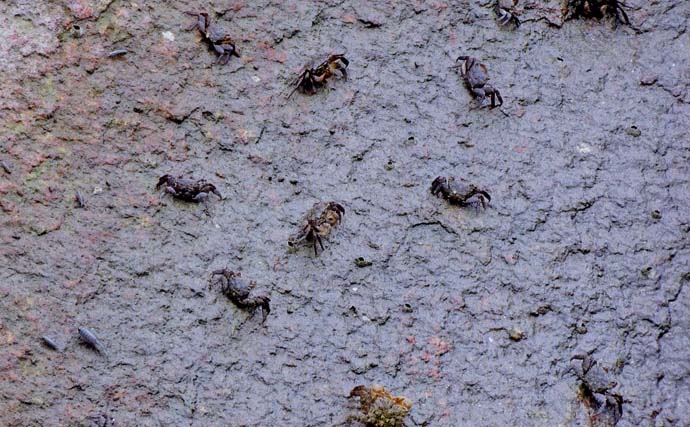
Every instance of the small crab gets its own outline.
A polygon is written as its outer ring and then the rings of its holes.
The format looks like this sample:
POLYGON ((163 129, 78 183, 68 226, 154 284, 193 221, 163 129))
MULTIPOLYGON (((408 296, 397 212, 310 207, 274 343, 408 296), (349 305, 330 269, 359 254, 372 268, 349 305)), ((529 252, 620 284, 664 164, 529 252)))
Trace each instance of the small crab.
POLYGON ((502 105, 503 101, 500 92, 487 82, 489 79, 486 67, 475 58, 468 56, 459 56, 456 61, 462 60, 461 69, 461 74, 467 87, 475 97, 478 97, 482 106, 487 96, 491 98, 491 108, 502 105), (498 98, 498 104, 495 103, 498 98))
POLYGON ((317 244, 323 249, 322 238, 327 237, 335 226, 340 223, 345 212, 344 208, 338 203, 331 201, 324 205, 323 203, 316 203, 308 212, 304 217, 303 224, 298 232, 288 238, 288 246, 293 247, 304 241, 313 243, 315 255, 318 255, 317 244), (316 215, 321 212, 318 217, 316 215))
POLYGON ((181 200, 198 203, 198 202, 205 201, 209 193, 213 193, 222 200, 222 196, 215 186, 205 180, 194 181, 176 177, 166 174, 159 178, 156 188, 157 189, 164 185, 164 193, 169 193, 174 197, 181 200))
POLYGON ((480 188, 461 179, 457 181, 452 177, 445 177, 439 176, 432 182, 430 190, 433 195, 442 197, 450 203, 461 206, 480 205, 485 209, 488 202, 492 199, 488 192, 480 188))
POLYGON ((347 69, 349 62, 343 54, 332 54, 323 62, 315 68, 310 65, 306 66, 295 80, 290 84, 294 87, 287 98, 289 99, 296 90, 300 90, 303 94, 314 95, 318 89, 325 85, 328 79, 336 75, 338 70, 343 78, 347 80, 347 69))
POLYGON ((521 24, 521 22, 514 12, 510 10, 502 5, 501 0, 495 0, 494 9, 499 25, 506 26, 512 23, 517 29, 521 24))
POLYGON ((197 22, 188 29, 191 30, 195 28, 199 30, 203 38, 214 50, 219 56, 217 62, 225 65, 233 55, 239 57, 239 53, 232 38, 223 27, 211 23, 208 13, 204 12, 197 13, 195 12, 185 12, 189 15, 197 17, 197 22))
POLYGON ((263 317, 262 324, 270 312, 270 298, 266 295, 253 293, 253 289, 256 285, 254 281, 247 283, 241 279, 241 273, 232 271, 224 268, 212 272, 212 280, 211 287, 219 285, 222 293, 226 296, 236 305, 241 308, 249 309, 254 314, 256 309, 260 308, 262 312, 263 317))
POLYGON ((609 370, 598 365, 597 362, 588 355, 574 355, 571 360, 581 360, 580 366, 573 366, 576 375, 581 382, 578 391, 578 397, 588 409, 590 427, 615 427, 622 416, 622 411, 623 397, 611 391, 616 387, 617 383, 611 379, 609 370))
POLYGON ((349 420, 358 422, 366 427, 400 427, 404 426, 405 420, 412 406, 412 402, 408 398, 401 396, 394 396, 389 393, 383 385, 376 384, 370 388, 360 385, 351 390, 349 397, 359 397, 360 401, 360 409, 361 413, 350 417, 349 420))
POLYGON ((614 18, 617 22, 629 25, 630 21, 624 9, 626 6, 621 0, 566 0, 563 4, 563 14, 566 20, 582 17, 587 18, 601 19, 606 16, 614 18))

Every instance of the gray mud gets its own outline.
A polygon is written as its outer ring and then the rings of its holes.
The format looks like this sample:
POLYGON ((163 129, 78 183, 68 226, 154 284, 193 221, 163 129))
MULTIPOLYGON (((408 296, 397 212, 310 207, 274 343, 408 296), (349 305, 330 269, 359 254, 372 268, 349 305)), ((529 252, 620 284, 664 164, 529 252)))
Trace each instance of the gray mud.
POLYGON ((690 48, 690 2, 628 0, 633 28, 594 21, 560 21, 557 1, 521 3, 523 25, 517 30, 499 29, 488 1, 318 1, 302 2, 65 0, 40 2, 13 0, 0 3, 0 155, 11 173, 0 169, 0 426, 81 426, 90 413, 108 411, 123 426, 338 426, 356 405, 345 398, 354 385, 380 383, 415 402, 408 423, 414 426, 587 426, 587 413, 577 398, 578 381, 569 359, 586 351, 612 370, 625 401, 620 426, 690 426, 690 48), (303 214, 318 200, 341 202, 347 214, 317 258, 309 246, 288 253, 286 242, 303 214), (227 266, 271 294, 272 311, 265 324, 208 287, 211 271, 227 266), (287 101, 288 83, 307 60, 334 52, 347 52, 350 77, 311 97, 297 94, 287 101), (477 109, 452 65, 461 53, 480 58, 506 102, 499 110, 477 109), (493 201, 485 212, 452 207, 429 194, 429 184, 438 175, 462 176, 488 189, 493 201), (226 198, 207 207, 160 198, 154 184, 163 173, 210 179, 226 198), (184 11, 205 8, 235 36, 241 56, 220 67, 184 11), (79 342, 79 326, 90 328, 105 346, 107 358, 79 342), (62 354, 43 346, 44 334, 64 346, 62 354), (353 261, 359 256, 374 263, 361 269, 353 261), (84 196, 84 209, 74 202, 77 190, 84 196), (125 56, 107 57, 115 49, 127 49, 125 56))

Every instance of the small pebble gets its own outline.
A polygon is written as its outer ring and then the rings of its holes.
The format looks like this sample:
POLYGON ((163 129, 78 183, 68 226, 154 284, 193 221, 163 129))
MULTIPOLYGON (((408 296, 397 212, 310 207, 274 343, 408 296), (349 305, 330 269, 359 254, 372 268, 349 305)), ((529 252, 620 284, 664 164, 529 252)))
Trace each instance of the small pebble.
POLYGON ((102 344, 98 338, 91 331, 81 326, 78 330, 80 336, 83 341, 103 355, 107 355, 102 344))
POLYGON ((649 75, 642 76, 640 80, 640 84, 644 86, 647 86, 652 85, 657 82, 658 79, 657 76, 649 74, 649 75))
POLYGON ((641 132, 635 125, 632 126, 626 130, 627 134, 634 137, 638 137, 641 136, 641 132))
POLYGON ((575 326, 574 331, 579 334, 583 335, 587 333, 588 331, 586 324, 583 322, 578 322, 575 326))
POLYGON ((523 331, 516 328, 512 328, 509 332, 509 338, 514 341, 520 341, 525 338, 525 334, 523 331))
POLYGON ((84 29, 80 25, 76 24, 72 26, 71 33, 74 38, 81 38, 84 34, 84 29))
POLYGON ((119 49, 117 50, 112 51, 106 55, 110 58, 116 57, 123 56, 129 53, 128 50, 124 49, 119 49))
POLYGON ((591 146, 585 143, 584 143, 577 145, 577 150, 581 153, 586 154, 590 153, 592 150, 591 146))
POLYGON ((62 347, 55 341, 51 338, 47 336, 43 336, 42 339, 46 346, 50 348, 59 352, 62 352, 62 347))
POLYGON ((652 272, 652 268, 648 266, 649 267, 642 268, 640 272, 643 277, 648 278, 652 272))
POLYGON ((358 265, 356 266, 361 268, 371 266, 373 263, 370 261, 365 260, 363 257, 359 257, 355 259, 355 264, 358 265))

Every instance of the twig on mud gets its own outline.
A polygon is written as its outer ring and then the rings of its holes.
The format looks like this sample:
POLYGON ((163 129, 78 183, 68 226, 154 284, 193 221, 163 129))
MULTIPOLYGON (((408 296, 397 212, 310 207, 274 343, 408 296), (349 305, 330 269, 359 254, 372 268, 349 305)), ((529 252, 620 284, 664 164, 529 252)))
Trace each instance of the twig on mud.
POLYGON ((185 121, 192 116, 192 114, 201 108, 199 105, 187 113, 182 115, 175 114, 171 111, 159 109, 158 111, 162 113, 162 117, 177 124, 181 124, 185 121))
POLYGON ((56 222, 41 230, 38 230, 37 235, 39 236, 43 236, 55 231, 60 230, 60 229, 63 224, 65 219, 65 215, 62 215, 56 222))
POLYGON ((105 6, 99 13, 99 18, 106 13, 109 9, 115 2, 117 0, 110 0, 105 6))
POLYGON ((407 230, 421 226, 437 225, 441 227, 442 229, 450 234, 452 234, 461 237, 460 233, 459 233, 454 229, 451 227, 446 225, 442 222, 437 220, 438 221, 428 221, 416 223, 409 226, 407 230))
POLYGON ((358 94, 359 94, 359 90, 355 90, 354 94, 352 96, 347 105, 350 106, 354 103, 356 99, 358 94))
POLYGON ((406 242, 409 231, 414 228, 422 226, 426 226, 437 225, 441 227, 446 232, 457 236, 462 237, 456 230, 440 221, 424 221, 420 222, 414 223, 405 228, 404 233, 402 238, 396 247, 391 252, 382 263, 384 269, 388 268, 388 265, 391 259, 395 258, 403 244, 406 242))
MULTIPOLYGON (((185 230, 179 229, 174 230, 177 231, 178 231, 182 233, 195 239, 198 239, 199 236, 191 232, 185 230)), ((170 232, 174 231, 161 225, 159 225, 159 227, 169 233, 172 233, 170 232)), ((211 216, 210 215, 207 211, 207 215, 211 216)))
POLYGON ((260 133, 259 134, 255 142, 255 144, 258 144, 262 138, 265 131, 265 127, 261 127, 260 133))
POLYGON ((49 277, 45 275, 36 271, 22 271, 15 268, 10 265, 9 264, 6 268, 12 272, 12 274, 10 274, 2 278, 3 280, 8 279, 16 275, 35 276, 39 277, 44 279, 49 277))
POLYGON ((561 23, 559 24, 555 22, 550 20, 546 17, 540 17, 538 18, 533 18, 521 19, 521 23, 523 24, 527 22, 533 22, 546 21, 546 22, 550 27, 561 28, 563 24, 561 23))

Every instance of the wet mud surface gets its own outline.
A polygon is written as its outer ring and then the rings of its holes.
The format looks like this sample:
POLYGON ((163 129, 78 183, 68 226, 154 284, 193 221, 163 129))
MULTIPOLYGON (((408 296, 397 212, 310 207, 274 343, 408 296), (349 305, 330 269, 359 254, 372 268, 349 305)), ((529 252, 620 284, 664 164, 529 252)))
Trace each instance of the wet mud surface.
POLYGON ((0 3, 0 158, 8 168, 0 171, 0 426, 82 426, 95 413, 108 414, 123 426, 339 426, 357 406, 346 397, 355 385, 380 383, 413 401, 409 426, 583 426, 589 423, 570 358, 588 352, 610 371, 624 400, 620 426, 690 426, 690 169, 690 34, 690 3, 682 1, 628 1, 633 28, 595 21, 561 21, 557 1, 520 3, 522 26, 517 30, 498 28, 489 1, 216 2, 85 0, 31 2, 18 0, 0 3), (300 226, 299 219, 316 201, 342 203, 346 214, 316 257, 309 245, 288 252, 287 239, 300 226), (265 323, 209 287, 211 271, 228 267, 270 294, 271 311, 265 323), (309 59, 347 53, 349 80, 336 80, 312 98, 297 93, 287 100, 288 83, 309 59), (479 57, 506 103, 494 110, 476 108, 453 65, 459 54, 479 57), (220 66, 197 32, 186 30, 195 20, 183 12, 203 8, 235 37, 241 57, 220 66), (464 177, 492 194, 485 212, 453 206, 430 194, 429 185, 439 175, 464 177), (211 181, 225 198, 203 206, 160 197, 154 185, 164 173, 211 181), (80 342, 77 327, 88 327, 106 348, 103 355, 80 342), (65 348, 59 353, 42 344, 46 334, 65 348), (108 58, 115 49, 129 53, 108 58), (74 201, 79 190, 85 207, 74 201))

